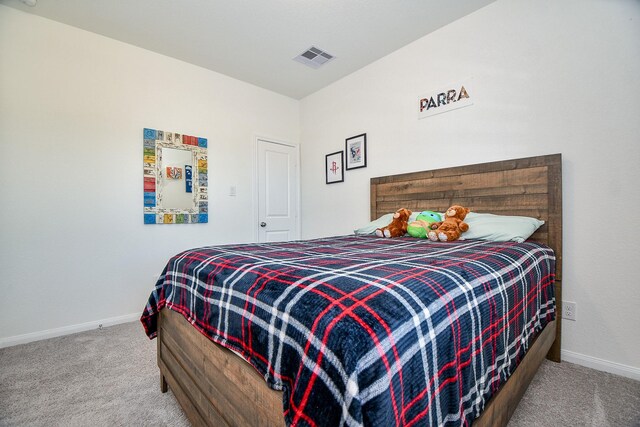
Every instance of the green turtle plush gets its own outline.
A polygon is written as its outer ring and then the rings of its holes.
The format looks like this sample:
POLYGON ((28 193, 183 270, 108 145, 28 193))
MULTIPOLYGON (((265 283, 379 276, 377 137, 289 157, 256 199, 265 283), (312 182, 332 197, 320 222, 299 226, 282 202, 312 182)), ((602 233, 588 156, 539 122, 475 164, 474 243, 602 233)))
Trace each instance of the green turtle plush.
POLYGON ((407 233, 413 237, 420 238, 427 238, 427 233, 431 230, 430 226, 434 223, 442 221, 442 217, 439 213, 431 211, 423 211, 417 216, 416 220, 408 224, 407 233))

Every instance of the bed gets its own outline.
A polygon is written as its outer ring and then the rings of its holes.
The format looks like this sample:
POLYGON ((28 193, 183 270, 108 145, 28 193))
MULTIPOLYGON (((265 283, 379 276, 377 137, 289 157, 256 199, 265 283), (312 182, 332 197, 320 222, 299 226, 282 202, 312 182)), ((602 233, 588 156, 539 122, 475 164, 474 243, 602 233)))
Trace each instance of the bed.
MULTIPOLYGON (((190 316, 190 306, 212 297, 213 293, 201 292, 201 297, 183 305, 176 304, 166 309, 148 306, 142 319, 149 336, 158 336, 158 360, 161 390, 171 389, 193 425, 285 425, 285 420, 296 425, 324 424, 316 419, 308 419, 300 407, 305 405, 317 409, 327 424, 369 424, 386 419, 401 425, 443 424, 506 425, 510 417, 544 357, 560 362, 560 320, 550 303, 561 306, 562 238, 561 183, 561 158, 559 154, 457 167, 375 178, 371 180, 371 218, 375 219, 402 206, 414 211, 429 210, 443 211, 452 204, 461 204, 476 212, 530 216, 546 221, 524 245, 501 247, 498 257, 521 250, 542 251, 550 248, 555 256, 555 270, 542 276, 552 279, 545 282, 554 291, 542 305, 549 308, 536 320, 539 327, 517 327, 520 344, 504 346, 514 350, 513 367, 497 376, 509 376, 478 386, 478 390, 490 390, 491 399, 456 399, 455 393, 447 392, 446 397, 460 404, 460 418, 449 418, 423 411, 444 394, 428 386, 405 387, 397 385, 398 372, 403 371, 405 383, 409 384, 422 374, 412 376, 416 366, 399 364, 398 360, 410 360, 419 350, 404 358, 404 353, 396 354, 396 348, 434 348, 440 335, 417 345, 408 338, 397 346, 378 343, 380 356, 373 359, 371 351, 363 351, 364 357, 350 359, 348 352, 324 352, 324 343, 313 343, 309 337, 306 345, 323 349, 300 363, 299 377, 282 374, 272 360, 262 360, 251 348, 240 344, 248 341, 275 348, 277 339, 254 331, 255 336, 245 339, 244 332, 221 331, 220 324, 209 326, 190 316), (295 388, 298 383, 338 384, 329 377, 334 366, 357 366, 356 381, 345 380, 343 400, 333 406, 334 390, 326 385, 325 389, 295 388), (382 360, 389 373, 394 366, 401 366, 386 376, 396 381, 386 388, 372 372, 382 360), (323 356, 331 362, 327 367, 321 365, 323 356), (291 404, 283 415, 283 400, 291 404), (465 410, 462 401, 473 401, 465 410), (282 391, 267 387, 265 380, 282 391), (394 404, 402 402, 401 412, 394 404), (430 394, 439 398, 425 399, 430 394), (218 343, 210 340, 212 333, 218 343)), ((322 240, 311 243, 293 243, 280 249, 284 252, 328 251, 326 269, 332 268, 331 262, 352 257, 386 256, 384 247, 377 252, 374 247, 385 245, 404 256, 402 262, 381 263, 379 268, 387 275, 380 279, 372 279, 372 284, 393 277, 394 283, 403 281, 401 270, 390 271, 398 264, 409 266, 410 272, 422 265, 409 258, 414 251, 407 239, 360 239, 351 237, 322 240), (349 256, 332 254, 335 245, 347 248, 349 256)), ((482 252, 472 252, 486 243, 470 241, 442 244, 468 255, 473 260, 483 257, 482 252)), ((218 259, 220 249, 209 248, 188 255, 191 265, 197 258, 218 259)), ((357 330, 347 330, 342 336, 356 338, 344 345, 339 338, 337 346, 358 348, 357 330)), ((245 248, 225 248, 236 257, 246 257, 245 248)), ((219 297, 230 308, 233 295, 222 291, 219 297)), ((224 262, 204 273, 206 277, 217 275, 224 262)), ((270 328, 283 332, 282 319, 275 317, 278 321, 270 328)), ((381 304, 368 314, 375 317, 385 309, 381 304)), ((354 312, 347 303, 339 307, 341 312, 354 312)), ((258 306, 255 317, 250 320, 258 323, 259 311, 268 309, 258 306)), ((257 283, 248 289, 249 294, 264 286, 257 283)), ((372 332, 370 338, 380 337, 389 341, 389 337, 372 332)), ((167 295, 155 295, 155 301, 165 301, 167 295)), ((359 308, 359 297, 348 301, 359 308)), ((527 269, 527 275, 539 270, 537 266, 527 269)), ((336 264, 336 271, 344 271, 345 266, 336 264)), ((188 285, 173 292, 187 292, 188 285)), ((291 268, 292 264, 285 262, 281 269, 291 268)), ((282 271, 269 273, 279 278, 282 271)), ((345 368, 338 377, 352 371, 345 368)), ((494 354, 501 349, 496 341, 494 354)), ((385 324, 379 320, 370 324, 385 324)), ((466 366, 475 366, 471 360, 466 366)))

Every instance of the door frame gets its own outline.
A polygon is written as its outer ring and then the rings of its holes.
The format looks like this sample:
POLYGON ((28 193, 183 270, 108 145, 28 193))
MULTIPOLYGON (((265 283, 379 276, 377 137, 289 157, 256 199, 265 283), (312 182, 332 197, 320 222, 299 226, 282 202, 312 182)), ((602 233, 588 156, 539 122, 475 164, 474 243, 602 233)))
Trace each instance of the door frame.
POLYGON ((254 225, 253 229, 253 241, 258 243, 259 229, 259 207, 258 156, 258 141, 263 141, 270 143, 291 147, 295 149, 295 155, 297 162, 296 168, 297 186, 296 221, 296 235, 293 240, 299 240, 301 237, 301 220, 300 216, 301 208, 301 192, 300 185, 301 181, 300 152, 300 144, 286 141, 277 138, 267 137, 262 135, 254 134, 253 138, 252 149, 253 152, 252 161, 252 220, 254 225))

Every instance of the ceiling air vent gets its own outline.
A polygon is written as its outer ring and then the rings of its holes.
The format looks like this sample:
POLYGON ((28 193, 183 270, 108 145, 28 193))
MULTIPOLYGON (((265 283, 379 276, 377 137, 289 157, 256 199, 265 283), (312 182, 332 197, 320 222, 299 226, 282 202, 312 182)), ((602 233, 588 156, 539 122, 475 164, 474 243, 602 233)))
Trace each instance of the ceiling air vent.
POLYGON ((296 57, 292 60, 299 62, 315 69, 319 68, 319 67, 333 59, 334 59, 334 56, 322 50, 312 46, 312 47, 307 50, 296 57))

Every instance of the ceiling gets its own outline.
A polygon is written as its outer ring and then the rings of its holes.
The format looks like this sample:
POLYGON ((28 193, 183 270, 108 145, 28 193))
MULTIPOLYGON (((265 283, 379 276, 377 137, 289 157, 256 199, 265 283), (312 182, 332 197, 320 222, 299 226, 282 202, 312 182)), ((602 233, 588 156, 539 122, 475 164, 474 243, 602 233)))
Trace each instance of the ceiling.
POLYGON ((496 0, 63 0, 38 0, 36 7, 30 7, 18 0, 0 0, 1 4, 77 27, 203 67, 296 99, 301 99, 411 42, 491 3, 496 0), (336 57, 317 70, 291 60, 313 45, 336 57))

